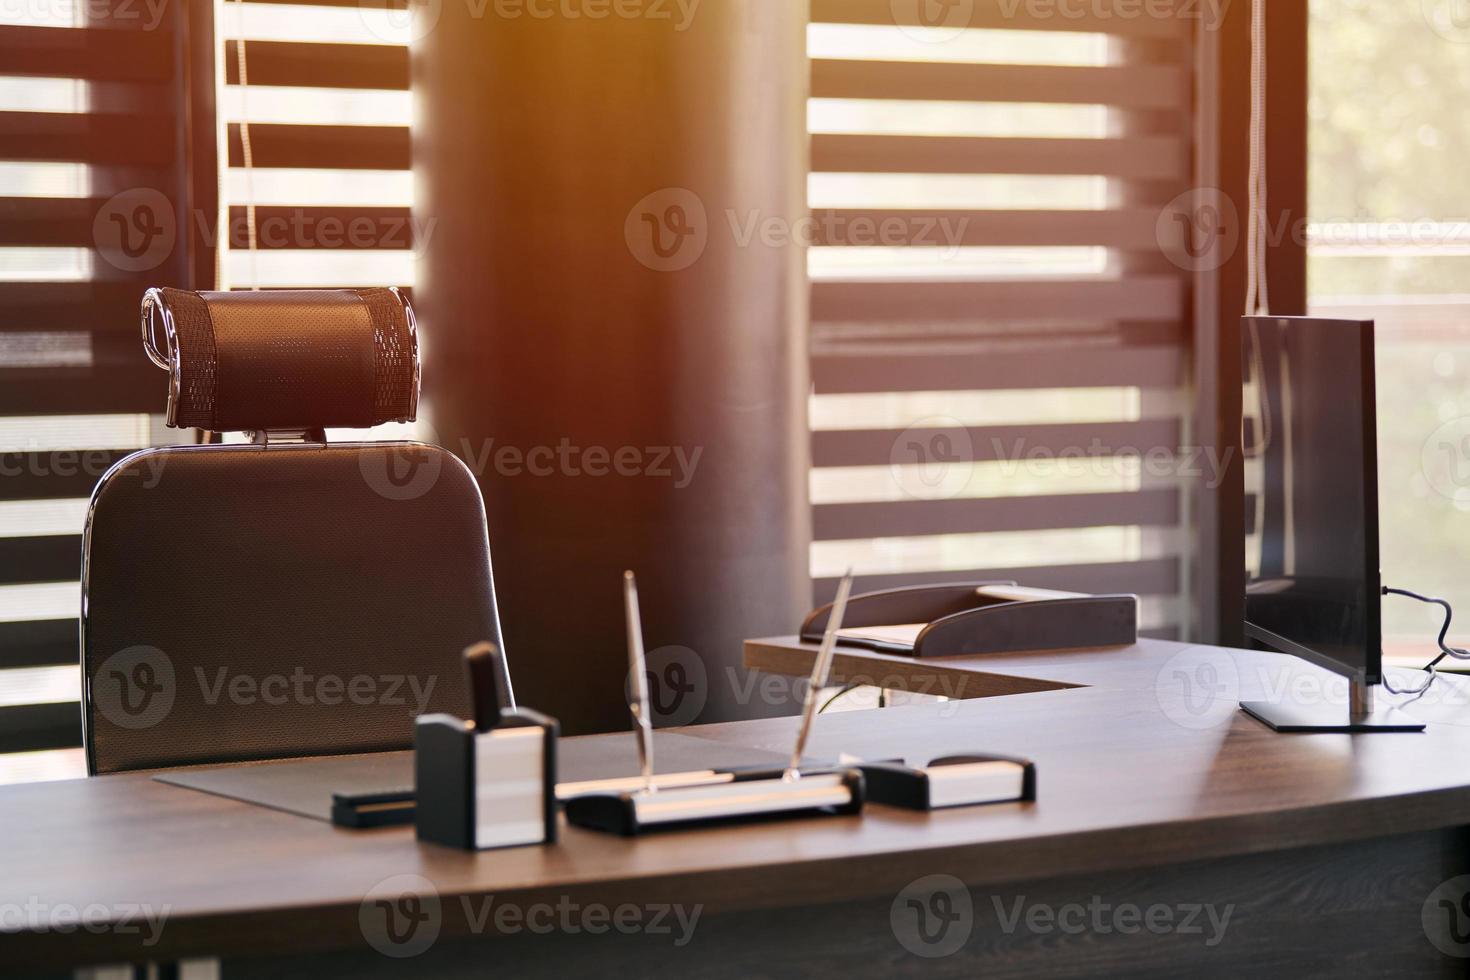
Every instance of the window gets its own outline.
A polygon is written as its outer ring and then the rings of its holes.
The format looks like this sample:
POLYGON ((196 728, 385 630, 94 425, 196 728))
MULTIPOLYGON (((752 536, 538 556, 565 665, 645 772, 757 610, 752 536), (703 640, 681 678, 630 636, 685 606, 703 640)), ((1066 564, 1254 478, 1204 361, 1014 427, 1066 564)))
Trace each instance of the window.
MULTIPOLYGON (((1470 211, 1462 172, 1470 141, 1462 108, 1470 91, 1470 31, 1449 16, 1454 3, 1420 5, 1314 0, 1310 9, 1310 222, 1298 220, 1272 233, 1306 237, 1311 313, 1376 320, 1381 544, 1384 583, 1446 598, 1464 610, 1470 598, 1464 588, 1464 529, 1470 507, 1470 287, 1470 211)), ((1441 621, 1440 609, 1404 600, 1384 600, 1384 652, 1424 664, 1441 621)), ((1459 638, 1448 641, 1462 646, 1470 636, 1457 618, 1459 638)))
POLYGON ((1162 257, 1155 224, 1191 178, 1191 21, 1182 17, 1088 20, 979 7, 967 26, 896 27, 891 4, 816 0, 808 42, 812 61, 812 303, 814 574, 817 601, 829 600, 844 569, 854 567, 867 588, 989 577, 1077 591, 1137 591, 1142 597, 1142 625, 1150 634, 1176 636, 1188 626, 1182 586, 1181 465, 1184 363, 1189 337, 1186 272, 1162 257))
POLYGON ((223 192, 230 219, 229 247, 220 270, 226 288, 412 286, 414 271, 409 129, 408 28, 406 13, 386 5, 347 3, 318 4, 224 0, 219 8, 226 85, 219 108, 229 144, 229 163, 223 192), (251 217, 258 247, 254 254, 248 249, 251 217), (244 40, 245 78, 242 86, 239 41, 244 40))
POLYGON ((80 742, 77 642, 81 529, 90 488, 118 456, 167 438, 148 412, 159 410, 166 385, 138 352, 137 311, 142 291, 156 281, 196 284, 196 270, 210 263, 190 216, 211 214, 213 164, 191 151, 193 131, 182 112, 200 81, 192 71, 192 34, 184 16, 188 3, 155 9, 136 4, 62 2, 12 5, 0 12, 0 280, 0 498, 0 751, 19 752, 0 765, 0 779, 75 773, 81 763, 66 750, 80 742), (211 180, 196 185, 194 165, 202 163, 211 180))

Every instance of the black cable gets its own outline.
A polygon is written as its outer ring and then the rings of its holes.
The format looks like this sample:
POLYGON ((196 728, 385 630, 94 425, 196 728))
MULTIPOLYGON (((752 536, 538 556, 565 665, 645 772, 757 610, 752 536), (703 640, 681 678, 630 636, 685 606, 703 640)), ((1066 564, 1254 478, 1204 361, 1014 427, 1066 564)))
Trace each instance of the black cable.
POLYGON ((818 714, 823 713, 836 701, 842 697, 850 693, 861 685, 853 684, 849 684, 828 699, 818 710, 818 714))
POLYGON ((1440 654, 1422 669, 1429 675, 1422 687, 1410 690, 1397 690, 1391 685, 1384 671, 1383 682, 1386 689, 1395 694, 1410 694, 1421 697, 1437 679, 1436 667, 1447 657, 1460 660, 1470 660, 1470 651, 1448 646, 1445 641, 1452 620, 1453 610, 1449 602, 1441 598, 1429 597, 1408 590, 1386 587, 1382 587, 1382 595, 1397 595, 1407 597, 1428 604, 1435 604, 1442 607, 1445 615, 1436 641, 1440 654))

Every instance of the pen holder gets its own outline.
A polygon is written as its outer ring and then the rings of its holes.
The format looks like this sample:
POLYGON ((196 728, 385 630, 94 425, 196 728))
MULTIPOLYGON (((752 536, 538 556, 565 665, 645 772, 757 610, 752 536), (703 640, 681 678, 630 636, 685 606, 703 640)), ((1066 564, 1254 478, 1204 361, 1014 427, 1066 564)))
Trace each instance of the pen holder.
POLYGON ((864 799, 864 778, 861 770, 850 768, 804 772, 796 779, 785 779, 785 770, 767 770, 727 773, 725 782, 616 793, 597 793, 575 797, 564 804, 568 820, 573 825, 632 837, 654 829, 806 813, 841 815, 861 812, 864 799))
POLYGON ((468 723, 451 715, 438 714, 419 717, 415 729, 416 826, 418 839, 467 850, 479 850, 555 842, 557 836, 556 747, 559 727, 556 720, 527 709, 501 710, 497 727, 479 733, 468 723))

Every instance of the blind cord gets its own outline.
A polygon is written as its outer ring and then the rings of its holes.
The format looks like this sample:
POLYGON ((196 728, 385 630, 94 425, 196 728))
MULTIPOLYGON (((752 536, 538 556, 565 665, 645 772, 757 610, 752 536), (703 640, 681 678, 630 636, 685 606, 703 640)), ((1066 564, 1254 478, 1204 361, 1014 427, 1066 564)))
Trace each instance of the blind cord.
POLYGON ((1269 222, 1267 214, 1267 154, 1266 139, 1267 55, 1266 0, 1253 0, 1251 27, 1251 103, 1249 129, 1249 148, 1250 156, 1248 182, 1249 208, 1247 236, 1247 280, 1246 315, 1269 315, 1269 297, 1267 281, 1267 245, 1269 241, 1269 222))
POLYGON ((246 197, 245 209, 247 246, 250 270, 250 289, 258 289, 256 210, 253 183, 253 156, 247 107, 248 79, 246 44, 244 36, 244 17, 243 0, 234 0, 237 13, 236 59, 239 81, 241 111, 239 125, 246 197))

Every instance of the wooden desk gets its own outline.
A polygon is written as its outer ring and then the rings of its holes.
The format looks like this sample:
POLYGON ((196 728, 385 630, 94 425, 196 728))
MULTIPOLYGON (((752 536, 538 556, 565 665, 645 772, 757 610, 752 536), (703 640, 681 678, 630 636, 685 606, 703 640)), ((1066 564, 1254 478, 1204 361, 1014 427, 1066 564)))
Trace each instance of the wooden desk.
MULTIPOLYGON (((1470 680, 1448 677, 1434 703, 1413 709, 1434 723, 1427 734, 1281 736, 1176 684, 1176 673, 1203 680, 1202 663, 1229 675, 1222 697, 1255 697, 1283 681, 1303 686, 1327 677, 1306 664, 1265 654, 1147 642, 1131 649, 987 659, 988 684, 1049 682, 1060 690, 824 716, 814 731, 812 755, 928 756, 969 749, 1029 755, 1039 763, 1039 802, 921 814, 872 806, 860 817, 808 819, 623 840, 567 828, 559 846, 470 854, 416 844, 407 829, 355 832, 126 775, 0 789, 0 909, 170 907, 158 943, 144 949, 140 935, 43 932, 0 919, 0 972, 144 958, 224 957, 226 975, 394 976, 448 975, 909 976, 1177 975, 1185 973, 1462 975, 1463 962, 1443 956, 1429 941, 1420 914, 1436 886, 1470 869, 1470 680), (415 959, 391 959, 370 948, 364 930, 384 885, 407 874, 424 878, 438 898, 437 940, 415 959), (585 912, 629 906, 648 923, 662 904, 700 912, 690 941, 676 946, 680 933, 590 934, 585 912), (539 935, 494 913, 505 906, 524 914, 569 909, 573 927, 539 935), (930 901, 933 875, 950 875, 966 885, 971 912, 930 901), (915 909, 933 909, 939 946, 924 946, 915 909), (935 952, 966 927, 969 939, 951 955, 929 960, 910 951, 935 952), (1205 906, 1231 917, 1216 944, 1205 906)), ((687 729, 701 737, 766 748, 789 747, 795 720, 774 719, 687 729)), ((762 641, 747 647, 749 661, 801 656, 797 644, 762 641)))

